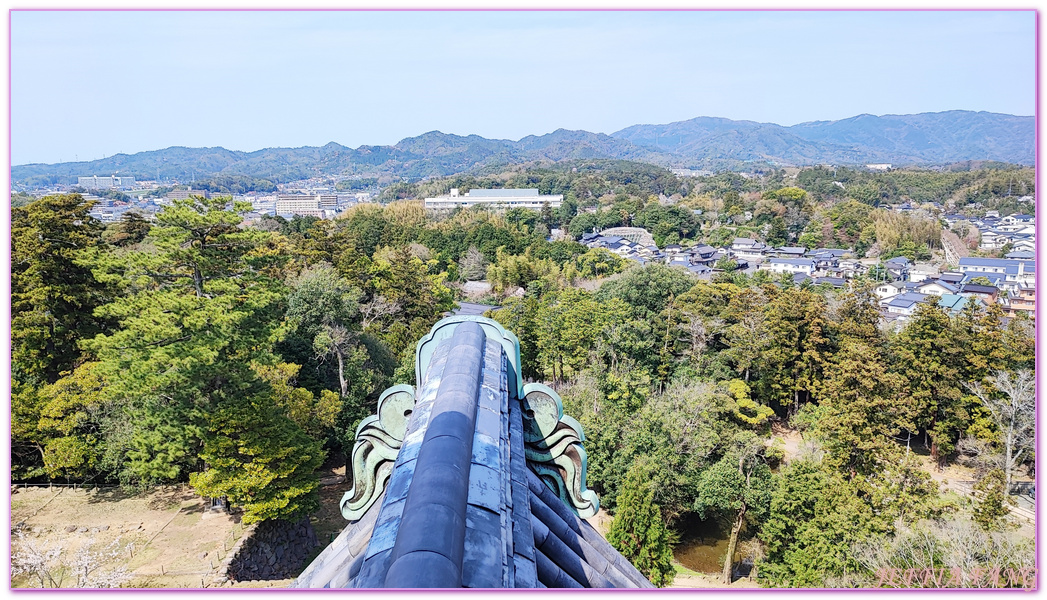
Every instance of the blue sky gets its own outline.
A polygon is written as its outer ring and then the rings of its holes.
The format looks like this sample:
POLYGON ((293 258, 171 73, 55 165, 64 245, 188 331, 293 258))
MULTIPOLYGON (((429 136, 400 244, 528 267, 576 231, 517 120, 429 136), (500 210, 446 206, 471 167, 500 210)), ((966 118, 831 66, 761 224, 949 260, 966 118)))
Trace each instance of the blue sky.
POLYGON ((12 163, 80 161, 175 146, 215 146, 248 151, 269 147, 319 146, 332 141, 348 146, 390 144, 431 130, 513 140, 562 128, 611 133, 633 124, 673 122, 704 115, 791 125, 804 121, 841 119, 863 113, 900 114, 961 109, 1032 115, 1035 107, 1035 21, 1034 12, 677 12, 61 12, 11 12, 12 163))

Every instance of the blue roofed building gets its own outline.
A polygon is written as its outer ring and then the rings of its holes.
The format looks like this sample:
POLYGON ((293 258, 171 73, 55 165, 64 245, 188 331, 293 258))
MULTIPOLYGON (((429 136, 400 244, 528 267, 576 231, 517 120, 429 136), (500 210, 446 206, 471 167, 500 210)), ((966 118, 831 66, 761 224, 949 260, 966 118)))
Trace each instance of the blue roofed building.
POLYGON ((920 304, 929 300, 934 301, 937 297, 932 295, 922 294, 915 292, 905 292, 889 299, 882 303, 882 307, 888 315, 892 315, 898 318, 904 319, 913 315, 920 304))
POLYGON ((956 294, 944 294, 939 297, 938 305, 953 313, 959 313, 966 307, 968 303, 973 303, 979 306, 983 304, 980 299, 973 297, 967 297, 956 294))
POLYGON ((999 284, 993 283, 1004 289, 1016 290, 1023 286, 1035 286, 1035 261, 1029 260, 996 259, 990 258, 964 257, 959 260, 959 271, 964 272, 966 282, 978 276, 986 276, 992 280, 994 275, 998 277, 999 284))

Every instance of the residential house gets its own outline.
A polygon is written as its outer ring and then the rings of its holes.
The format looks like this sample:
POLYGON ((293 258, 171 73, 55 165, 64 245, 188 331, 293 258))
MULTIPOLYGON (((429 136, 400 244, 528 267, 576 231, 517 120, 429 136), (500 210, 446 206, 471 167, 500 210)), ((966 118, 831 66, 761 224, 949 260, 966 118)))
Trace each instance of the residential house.
POLYGON ((671 244, 666 246, 665 246, 664 250, 667 255, 671 256, 681 252, 682 248, 679 244, 671 244))
POLYGON ((841 260, 835 269, 825 269, 828 274, 842 276, 846 278, 852 278, 866 271, 867 269, 859 260, 841 260))
POLYGON ((919 304, 935 297, 914 292, 907 292, 894 297, 881 304, 888 314, 895 315, 896 317, 905 318, 912 316, 917 309, 919 304))
POLYGON ((822 258, 827 259, 832 258, 839 259, 851 253, 851 251, 846 249, 830 248, 818 248, 808 252, 808 257, 822 259, 822 258))
MULTIPOLYGON (((989 274, 967 273, 959 284, 961 287, 978 279, 982 279, 987 280, 988 284, 999 289, 1005 289, 1006 287, 1005 275, 997 274, 989 274)), ((978 281, 982 284, 985 284, 985 281, 978 281)))
POLYGON ((1034 255, 1036 247, 1035 235, 1016 235, 1012 239, 1012 250, 1021 251, 1031 253, 1034 255))
POLYGON ((700 264, 708 266, 713 266, 718 260, 727 255, 724 251, 705 244, 700 244, 690 247, 686 252, 690 257, 691 264, 700 264))
POLYGON ((900 256, 888 260, 882 264, 891 276, 896 280, 907 280, 910 268, 912 263, 906 256, 900 256))
POLYGON ((875 288, 874 292, 882 301, 898 295, 904 291, 904 286, 893 282, 884 282, 875 288))
POLYGON ((1035 261, 1030 261, 1003 259, 996 259, 969 257, 964 257, 959 260, 959 270, 967 276, 992 275, 1001 275, 1004 281, 1003 286, 1009 289, 1017 289, 1018 285, 1035 286, 1035 261))
POLYGON ((910 281, 919 282, 931 279, 936 279, 939 274, 939 269, 933 265, 925 264, 914 264, 909 270, 909 274, 908 278, 910 281))
POLYGON ((1021 285, 1015 290, 1008 291, 1007 294, 1001 297, 1001 301, 1008 315, 1012 317, 1016 316, 1022 313, 1027 314, 1030 318, 1035 318, 1035 314, 1036 292, 1034 287, 1030 286, 1021 285))
POLYGON ((938 304, 952 313, 959 313, 970 303, 982 304, 981 299, 971 296, 964 296, 956 294, 945 294, 940 296, 938 304))
POLYGON ((793 274, 793 284, 797 286, 801 285, 805 282, 810 282, 813 284, 814 280, 808 274, 801 272, 793 274))
POLYGON ((807 257, 815 262, 815 271, 833 275, 842 276, 844 275, 839 267, 840 263, 840 259, 844 251, 840 251, 833 249, 820 249, 808 252, 807 257))
POLYGON ((847 279, 840 277, 818 277, 813 279, 816 285, 828 284, 835 288, 841 289, 847 286, 847 279))
POLYGON ((1035 252, 1026 250, 1015 250, 1005 254, 1005 258, 1015 260, 1035 260, 1035 252))
POLYGON ((1035 216, 1027 214, 1013 214, 1000 219, 1000 223, 1004 225, 1027 224, 1035 224, 1035 216))
POLYGON ((782 247, 780 248, 774 248, 768 251, 768 256, 779 258, 802 258, 807 253, 807 249, 802 247, 782 247))
POLYGON ((810 259, 771 258, 761 268, 778 274, 785 273, 792 273, 790 274, 803 273, 809 277, 813 272, 815 267, 815 262, 810 259))
POLYGON ((1000 294, 1000 290, 994 286, 966 283, 960 288, 959 293, 962 295, 980 298, 986 305, 995 303, 1000 294))
POLYGON ((746 238, 735 238, 731 247, 731 255, 742 258, 750 262, 762 260, 769 249, 767 245, 754 239, 746 238))
POLYGON ((685 266, 689 272, 701 278, 710 278, 714 271, 713 269, 705 265, 699 264, 693 264, 685 266))
POLYGON ((948 283, 937 280, 919 282, 914 291, 925 294, 941 296, 948 294, 956 294, 959 290, 959 288, 948 283))

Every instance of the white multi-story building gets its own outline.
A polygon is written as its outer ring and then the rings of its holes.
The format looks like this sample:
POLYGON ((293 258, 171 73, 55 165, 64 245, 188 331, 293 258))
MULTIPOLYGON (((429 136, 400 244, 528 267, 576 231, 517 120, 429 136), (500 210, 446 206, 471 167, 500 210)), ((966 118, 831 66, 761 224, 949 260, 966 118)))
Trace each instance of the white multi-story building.
POLYGON ((459 207, 466 208, 473 206, 494 206, 504 208, 521 208, 540 209, 547 204, 552 208, 560 207, 563 200, 563 195, 539 195, 538 189, 473 189, 462 195, 457 188, 452 188, 449 195, 430 198, 425 198, 424 205, 426 209, 451 209, 459 207))
POLYGON ((749 262, 757 262, 763 259, 770 249, 767 245, 754 239, 748 238, 735 238, 730 249, 730 256, 743 259, 749 262))
POLYGON ((117 176, 82 176, 78 177, 78 186, 87 189, 97 189, 128 188, 133 187, 135 180, 133 176, 117 176))
MULTIPOLYGON (((322 199, 326 196, 316 195, 294 195, 280 194, 275 201, 275 213, 278 215, 295 215, 324 217, 323 209, 327 207, 321 205, 322 199)), ((334 209, 335 202, 329 201, 330 205, 330 209, 334 209)), ((333 200, 335 196, 329 197, 333 200)))

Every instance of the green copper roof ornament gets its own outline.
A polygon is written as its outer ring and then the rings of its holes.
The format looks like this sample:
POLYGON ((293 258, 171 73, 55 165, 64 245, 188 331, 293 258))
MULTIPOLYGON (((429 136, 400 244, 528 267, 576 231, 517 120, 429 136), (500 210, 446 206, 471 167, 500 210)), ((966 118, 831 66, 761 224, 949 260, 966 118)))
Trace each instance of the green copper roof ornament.
POLYGON ((359 520, 381 495, 392 470, 406 432, 407 424, 415 402, 414 387, 403 384, 388 388, 378 399, 377 414, 365 418, 358 426, 351 461, 353 480, 353 488, 343 496, 340 505, 342 515, 349 521, 359 520))
POLYGON ((527 461, 543 482, 569 507, 581 518, 593 517, 599 509, 599 498, 594 491, 586 489, 587 456, 582 444, 585 439, 581 425, 573 417, 563 415, 562 401, 556 392, 542 384, 533 383, 523 386, 522 402, 523 409, 524 450, 527 461))

